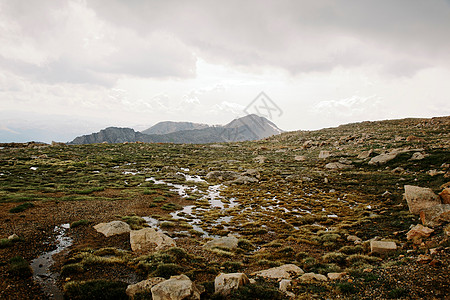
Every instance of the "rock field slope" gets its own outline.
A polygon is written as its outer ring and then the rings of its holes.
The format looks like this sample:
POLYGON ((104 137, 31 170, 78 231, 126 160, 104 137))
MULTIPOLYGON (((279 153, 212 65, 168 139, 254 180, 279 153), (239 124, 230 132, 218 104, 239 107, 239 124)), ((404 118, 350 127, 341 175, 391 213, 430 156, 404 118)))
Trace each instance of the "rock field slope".
POLYGON ((450 116, 428 119, 410 119, 355 123, 321 130, 289 132, 257 141, 208 144, 175 144, 135 143, 78 145, 0 144, 0 262, 0 299, 50 299, 51 295, 73 299, 161 299, 166 296, 180 299, 445 299, 450 289, 449 195, 450 181, 450 116), (121 220, 130 226, 122 233, 106 236, 96 230, 95 225, 121 220), (130 240, 149 226, 155 239, 143 241, 152 247, 132 247, 130 240), (36 259, 50 253, 53 261, 50 266, 36 264, 36 259), (50 270, 37 279, 36 267, 50 270), (421 193, 429 195, 427 199, 420 199, 421 193))

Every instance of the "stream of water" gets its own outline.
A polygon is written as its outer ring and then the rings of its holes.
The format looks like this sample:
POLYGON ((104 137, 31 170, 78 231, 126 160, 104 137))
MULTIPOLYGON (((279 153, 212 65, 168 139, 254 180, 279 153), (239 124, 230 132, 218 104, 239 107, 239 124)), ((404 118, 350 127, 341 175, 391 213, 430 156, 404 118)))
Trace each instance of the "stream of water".
POLYGON ((35 259, 31 263, 31 267, 33 271, 33 279, 40 284, 43 291, 52 299, 58 300, 63 299, 63 293, 59 288, 56 283, 58 278, 60 274, 57 272, 52 272, 50 268, 54 262, 53 255, 59 253, 71 245, 72 245, 72 239, 65 235, 66 231, 71 226, 68 224, 63 224, 59 226, 55 226, 54 230, 57 234, 56 241, 57 242, 56 249, 44 253, 35 259))

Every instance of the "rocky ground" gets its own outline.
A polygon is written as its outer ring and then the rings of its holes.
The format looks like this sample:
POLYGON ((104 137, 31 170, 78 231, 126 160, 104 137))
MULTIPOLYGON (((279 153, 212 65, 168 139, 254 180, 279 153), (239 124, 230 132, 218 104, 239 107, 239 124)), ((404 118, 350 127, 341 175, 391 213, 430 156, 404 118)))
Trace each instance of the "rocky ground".
MULTIPOLYGON (((2 144, 0 151, 0 266, 0 299, 49 299, 49 289, 40 287, 39 281, 47 276, 56 278, 55 286, 69 299, 126 299, 125 288, 145 279, 185 274, 192 283, 191 298, 200 293, 202 299, 386 299, 446 299, 450 284, 448 214, 444 189, 450 187, 450 117, 428 119, 411 119, 351 124, 323 130, 291 132, 256 142, 199 145, 149 144, 101 144, 76 146, 28 144, 2 144), (128 232, 107 237, 94 229, 94 225, 112 221, 125 221, 134 231, 149 227, 157 229, 176 244, 138 252, 128 232), (215 292, 215 279, 221 273, 241 273, 238 288, 225 296, 215 292), (40 279, 29 270, 37 258, 50 251, 55 251, 49 273, 40 279), (258 271, 292 264, 302 270, 281 276, 262 276, 258 271), (405 186, 428 188, 429 199, 404 198, 405 186), (425 206, 414 210, 417 205, 442 208, 438 217, 432 217, 425 206), (420 223, 430 230, 413 235, 410 229, 420 223), (395 245, 393 249, 376 249, 374 241, 380 241, 382 245, 395 245), (64 237, 71 241, 65 246, 60 242, 64 237)), ((136 299, 151 299, 151 292, 137 294, 136 299)))

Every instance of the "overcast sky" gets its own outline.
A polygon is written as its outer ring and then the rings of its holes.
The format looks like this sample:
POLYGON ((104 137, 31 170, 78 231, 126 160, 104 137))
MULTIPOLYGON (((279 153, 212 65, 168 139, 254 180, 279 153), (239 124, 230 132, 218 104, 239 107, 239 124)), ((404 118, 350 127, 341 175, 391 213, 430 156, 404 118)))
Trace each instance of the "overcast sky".
POLYGON ((32 127, 42 127, 54 133, 56 139, 72 139, 71 134, 85 134, 112 125, 143 129, 163 120, 189 121, 213 124, 224 124, 244 114, 246 108, 258 107, 258 101, 251 102, 263 91, 278 109, 271 119, 283 130, 314 129, 358 121, 413 117, 428 117, 450 115, 450 0, 401 0, 241 1, 175 1, 121 0, 62 1, 46 0, 0 0, 0 133, 18 134, 32 127))

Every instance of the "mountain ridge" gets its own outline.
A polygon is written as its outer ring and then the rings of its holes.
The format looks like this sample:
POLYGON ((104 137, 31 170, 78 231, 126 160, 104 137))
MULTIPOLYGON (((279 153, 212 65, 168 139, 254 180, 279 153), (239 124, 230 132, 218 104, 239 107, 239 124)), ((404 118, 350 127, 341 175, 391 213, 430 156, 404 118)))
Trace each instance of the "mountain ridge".
POLYGON ((240 118, 237 118, 225 125, 209 125, 197 123, 185 122, 177 122, 167 121, 158 123, 142 132, 136 131, 131 128, 108 127, 97 132, 77 137, 67 144, 90 144, 107 142, 108 143, 138 142, 151 143, 196 143, 201 144, 219 142, 232 142, 256 140, 266 138, 284 132, 272 122, 263 117, 251 114, 240 118), (143 132, 168 132, 161 134, 147 134, 143 132), (184 129, 186 128, 196 128, 194 129, 184 129))

